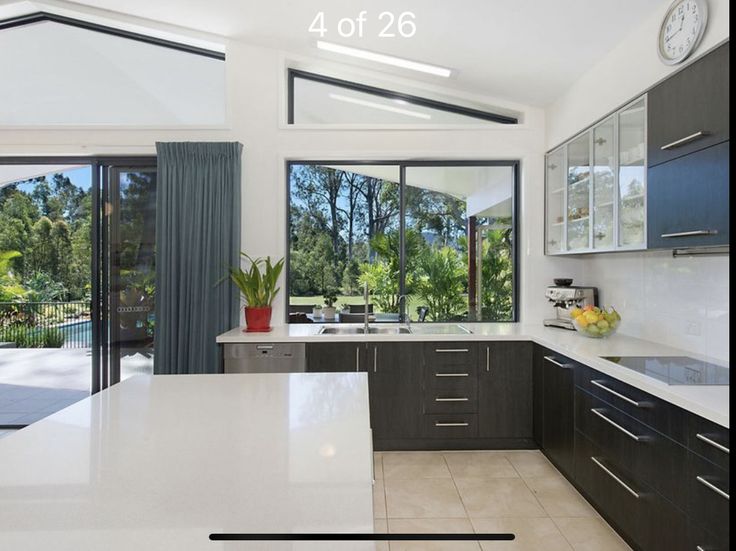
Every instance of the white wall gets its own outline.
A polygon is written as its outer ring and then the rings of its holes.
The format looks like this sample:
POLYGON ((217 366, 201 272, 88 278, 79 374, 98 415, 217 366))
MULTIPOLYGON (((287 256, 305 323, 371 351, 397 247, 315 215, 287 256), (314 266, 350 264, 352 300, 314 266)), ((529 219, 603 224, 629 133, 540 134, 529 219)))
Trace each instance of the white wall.
MULTIPOLYGON (((581 259, 583 280, 589 284, 598 286, 602 304, 614 304, 624 318, 620 332, 722 359, 729 359, 729 276, 728 257, 707 257, 673 258, 670 251, 590 255, 581 259)), ((663 0, 661 10, 632 31, 624 41, 593 67, 560 98, 546 110, 546 143, 549 150, 662 79, 675 69, 660 63, 656 51, 659 24, 671 0, 663 0)), ((700 55, 728 37, 729 0, 708 0, 709 12, 708 27, 696 55, 700 55)))
MULTIPOLYGON (((550 258, 543 256, 543 156, 545 148, 544 113, 538 109, 525 109, 524 124, 517 127, 477 128, 470 130, 332 130, 287 128, 279 122, 283 112, 283 54, 275 50, 254 47, 236 42, 227 46, 231 128, 219 130, 170 130, 68 129, 0 130, 0 155, 35 155, 153 153, 155 141, 215 140, 240 140, 244 145, 242 247, 252 255, 280 256, 286 254, 286 189, 284 160, 289 159, 517 159, 521 161, 521 181, 522 185, 520 241, 521 297, 520 313, 522 321, 542 319, 548 309, 544 299, 544 287, 555 277, 579 277, 582 263, 577 260, 550 258)), ((275 302, 274 323, 281 323, 284 317, 284 293, 275 302)))

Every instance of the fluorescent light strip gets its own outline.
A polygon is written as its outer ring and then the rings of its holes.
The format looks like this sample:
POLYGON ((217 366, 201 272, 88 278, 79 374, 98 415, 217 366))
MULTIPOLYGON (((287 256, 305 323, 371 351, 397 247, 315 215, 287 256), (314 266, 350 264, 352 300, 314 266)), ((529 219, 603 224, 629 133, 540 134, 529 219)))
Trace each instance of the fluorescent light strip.
POLYGON ((431 115, 427 114, 382 104, 341 95, 339 94, 329 93, 328 96, 332 99, 358 105, 377 109, 427 120, 431 120, 431 115))
POLYGON ((317 41, 317 48, 336 53, 385 64, 430 74, 447 78, 451 76, 452 72, 450 69, 418 62, 396 57, 341 45, 323 41, 317 41))

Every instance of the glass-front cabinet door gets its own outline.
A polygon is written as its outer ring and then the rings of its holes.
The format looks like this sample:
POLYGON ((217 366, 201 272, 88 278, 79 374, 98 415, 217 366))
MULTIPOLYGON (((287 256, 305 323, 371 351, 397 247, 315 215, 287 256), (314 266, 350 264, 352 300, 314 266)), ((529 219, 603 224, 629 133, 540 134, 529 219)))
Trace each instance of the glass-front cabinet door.
POLYGON ((610 249, 614 244, 615 192, 615 170, 614 117, 610 117, 598 125, 593 130, 593 211, 592 215, 593 233, 593 249, 610 249))
POLYGON ((565 147, 561 147, 548 155, 546 159, 546 185, 547 189, 546 204, 546 250, 549 255, 564 251, 565 229, 565 184, 566 180, 565 147))
POLYGON ((584 250, 590 248, 590 192, 591 188, 590 159, 590 132, 586 132, 570 142, 567 147, 567 250, 571 252, 584 250))
POLYGON ((641 98, 619 112, 619 152, 618 219, 619 225, 618 232, 619 236, 618 246, 622 248, 642 248, 646 242, 646 210, 645 206, 646 192, 646 161, 645 157, 646 147, 645 133, 646 117, 646 107, 645 98, 641 98))
POLYGON ((546 155, 545 248, 546 254, 568 254, 641 249, 646 248, 646 96, 642 96, 546 155))

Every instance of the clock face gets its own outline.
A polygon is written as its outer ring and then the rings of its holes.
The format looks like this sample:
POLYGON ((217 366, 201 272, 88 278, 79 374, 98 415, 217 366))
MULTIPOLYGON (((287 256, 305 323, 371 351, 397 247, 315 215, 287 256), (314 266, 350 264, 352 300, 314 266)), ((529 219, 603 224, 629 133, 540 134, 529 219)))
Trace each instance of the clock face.
POLYGON ((704 0, 676 0, 670 7, 661 26, 659 38, 659 55, 663 62, 669 64, 678 63, 686 59, 699 43, 705 28, 707 17, 707 8, 704 0))

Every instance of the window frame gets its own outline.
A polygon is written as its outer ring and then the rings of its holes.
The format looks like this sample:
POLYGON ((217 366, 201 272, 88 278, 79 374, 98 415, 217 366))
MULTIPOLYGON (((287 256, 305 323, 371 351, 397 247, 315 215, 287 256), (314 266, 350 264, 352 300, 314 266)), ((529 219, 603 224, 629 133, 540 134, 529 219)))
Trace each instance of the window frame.
MULTIPOLYGON (((477 119, 481 122, 491 122, 508 125, 515 125, 519 124, 518 118, 510 116, 431 99, 356 82, 350 81, 293 68, 287 68, 287 126, 296 126, 300 124, 294 122, 294 106, 295 102, 294 87, 294 82, 296 78, 339 87, 345 89, 369 94, 387 99, 403 101, 407 103, 477 119)), ((344 123, 333 123, 336 127, 344 123)), ((395 125, 385 124, 387 128, 395 125)), ((329 122, 324 126, 330 126, 329 122)))
MULTIPOLYGON (((399 197, 400 202, 399 215, 400 267, 399 294, 405 294, 406 267, 405 248, 406 214, 405 193, 406 169, 416 167, 511 167, 513 172, 512 183, 512 217, 511 222, 513 235, 511 253, 513 270, 512 277, 512 315, 510 320, 497 322, 480 320, 467 321, 462 323, 519 323, 519 302, 520 280, 519 257, 520 222, 520 168, 521 164, 519 160, 428 160, 424 161, 406 160, 358 160, 352 159, 312 160, 286 159, 285 164, 285 183, 286 187, 285 210, 285 281, 283 287, 285 294, 284 322, 290 326, 289 318, 291 267, 291 245, 290 241, 291 229, 291 181, 290 176, 292 166, 299 165, 390 165, 399 167, 399 197)), ((401 301, 399 315, 400 319, 406 319, 405 301, 401 301)), ((450 323, 448 322, 425 322, 429 323, 450 323)))

